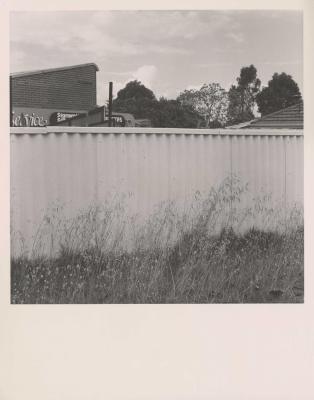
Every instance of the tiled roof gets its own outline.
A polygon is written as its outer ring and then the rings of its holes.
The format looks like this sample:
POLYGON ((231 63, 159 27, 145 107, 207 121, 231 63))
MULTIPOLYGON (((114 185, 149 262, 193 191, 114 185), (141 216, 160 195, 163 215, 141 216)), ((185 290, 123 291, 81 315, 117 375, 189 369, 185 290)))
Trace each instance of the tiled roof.
POLYGON ((84 64, 74 65, 70 66, 55 68, 39 70, 22 72, 15 73, 11 73, 10 76, 14 78, 24 76, 34 75, 48 73, 59 71, 69 70, 79 68, 90 66, 94 66, 97 72, 99 70, 98 66, 94 63, 86 63, 84 64))
POLYGON ((234 125, 226 126, 227 129, 238 129, 250 127, 248 126, 253 122, 257 120, 258 119, 253 119, 255 120, 252 120, 244 122, 238 123, 234 125))
POLYGON ((299 129, 303 129, 304 124, 303 105, 303 101, 299 101, 299 102, 293 105, 273 113, 264 116, 258 119, 254 120, 247 126, 244 128, 250 128, 254 129, 259 128, 272 128, 299 129))

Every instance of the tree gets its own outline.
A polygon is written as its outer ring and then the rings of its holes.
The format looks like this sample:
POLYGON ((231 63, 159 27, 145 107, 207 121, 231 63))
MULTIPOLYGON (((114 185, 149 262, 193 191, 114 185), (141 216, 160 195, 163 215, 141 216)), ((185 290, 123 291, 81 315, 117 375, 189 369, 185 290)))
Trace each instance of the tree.
POLYGON ((178 96, 177 100, 183 105, 192 107, 200 116, 204 120, 206 128, 223 126, 226 122, 228 103, 228 96, 225 90, 217 83, 213 83, 211 84, 205 84, 198 90, 193 89, 191 90, 186 90, 178 96))
POLYGON ((262 116, 279 110, 285 108, 298 102, 302 97, 298 86, 291 76, 284 73, 279 74, 275 73, 272 77, 272 79, 268 82, 268 86, 263 88, 256 98, 258 109, 262 116))
POLYGON ((136 80, 127 83, 126 86, 117 93, 117 100, 123 100, 132 98, 135 99, 146 98, 152 100, 156 100, 156 98, 153 92, 149 89, 144 86, 140 81, 136 80))
POLYGON ((131 113, 136 118, 149 118, 148 114, 151 114, 152 109, 156 108, 158 102, 153 92, 138 81, 136 79, 135 81, 131 81, 126 84, 125 88, 121 89, 117 94, 117 98, 113 100, 113 108, 115 112, 120 112, 131 113))
POLYGON ((232 85, 228 93, 229 98, 228 117, 228 123, 238 123, 248 121, 254 118, 254 114, 253 111, 256 100, 257 95, 259 91, 261 83, 257 76, 257 71, 254 65, 249 65, 251 66, 241 68, 240 75, 237 79, 237 85, 232 85))
POLYGON ((166 127, 189 128, 196 128, 201 124, 202 120, 196 111, 189 105, 182 104, 177 100, 169 100, 162 97, 158 103, 158 109, 150 116, 153 126, 158 127, 166 127))
POLYGON ((151 120, 153 127, 171 127, 192 128, 196 128, 201 121, 202 120, 197 113, 191 106, 182 104, 176 100, 169 100, 162 98, 158 101, 153 92, 138 81, 131 81, 122 89, 118 92, 117 97, 113 102, 113 108, 115 112, 120 112, 131 113, 134 117, 139 119, 143 118, 151 120))

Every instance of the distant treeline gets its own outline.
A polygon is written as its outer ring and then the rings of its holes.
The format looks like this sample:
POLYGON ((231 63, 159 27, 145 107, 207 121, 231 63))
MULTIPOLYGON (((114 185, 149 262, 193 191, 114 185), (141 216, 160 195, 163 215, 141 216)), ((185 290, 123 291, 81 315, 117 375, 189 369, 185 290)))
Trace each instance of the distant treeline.
POLYGON ((261 82, 257 75, 257 71, 254 65, 242 68, 235 84, 227 91, 218 83, 206 83, 199 89, 186 89, 175 99, 167 99, 163 97, 157 99, 153 91, 147 88, 140 82, 136 80, 128 82, 124 88, 119 91, 113 102, 113 108, 115 112, 132 113, 136 119, 146 118, 151 120, 152 126, 159 127, 204 128, 217 128, 248 121, 255 118, 254 111, 258 110, 262 116, 292 105, 302 99, 298 85, 291 76, 283 72, 279 74, 275 72, 266 87, 261 88, 261 82))

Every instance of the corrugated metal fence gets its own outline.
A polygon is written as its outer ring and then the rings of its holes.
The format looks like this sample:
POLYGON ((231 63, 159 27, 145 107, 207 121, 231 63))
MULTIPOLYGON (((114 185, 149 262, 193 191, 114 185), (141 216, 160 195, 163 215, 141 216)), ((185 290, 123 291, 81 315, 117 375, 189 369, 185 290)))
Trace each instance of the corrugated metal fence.
MULTIPOLYGON (((45 128, 11 128, 11 239, 13 256, 32 249, 42 222, 49 220, 54 212, 62 211, 63 218, 72 218, 93 205, 101 204, 109 200, 117 202, 126 197, 128 214, 137 214, 143 220, 154 211, 155 207, 165 201, 173 201, 179 209, 186 209, 196 196, 202 196, 225 182, 225 191, 220 191, 225 195, 227 190, 227 202, 231 203, 226 209, 226 215, 233 211, 234 205, 246 210, 254 204, 254 209, 277 210, 278 214, 270 213, 269 227, 265 226, 265 213, 246 213, 251 216, 243 226, 254 225, 258 227, 276 229, 285 224, 293 209, 303 210, 303 131, 294 130, 206 130, 135 128, 82 128, 49 127, 45 128)), ((50 233, 50 247, 58 239, 50 233)))

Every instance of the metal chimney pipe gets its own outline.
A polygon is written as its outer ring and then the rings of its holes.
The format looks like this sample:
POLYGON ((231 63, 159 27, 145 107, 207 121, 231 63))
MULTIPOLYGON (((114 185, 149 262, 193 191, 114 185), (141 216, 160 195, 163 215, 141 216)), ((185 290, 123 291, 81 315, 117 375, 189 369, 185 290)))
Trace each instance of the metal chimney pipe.
POLYGON ((112 125, 112 97, 113 87, 113 83, 111 82, 109 82, 109 102, 108 106, 109 110, 108 109, 109 119, 109 127, 113 126, 112 125))

